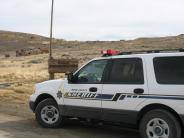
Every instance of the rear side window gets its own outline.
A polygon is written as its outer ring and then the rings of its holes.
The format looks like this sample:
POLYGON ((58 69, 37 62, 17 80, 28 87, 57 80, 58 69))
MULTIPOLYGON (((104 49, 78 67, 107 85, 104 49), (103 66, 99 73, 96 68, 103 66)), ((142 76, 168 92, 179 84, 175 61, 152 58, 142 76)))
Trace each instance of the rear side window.
POLYGON ((143 66, 142 59, 138 58, 123 58, 121 59, 113 59, 112 62, 112 66, 109 74, 108 83, 115 84, 144 84, 143 66))
POLYGON ((176 84, 180 85, 184 84, 184 56, 175 57, 177 56, 173 57, 160 57, 154 58, 153 63, 154 61, 154 67, 155 71, 156 79, 159 84, 176 84))

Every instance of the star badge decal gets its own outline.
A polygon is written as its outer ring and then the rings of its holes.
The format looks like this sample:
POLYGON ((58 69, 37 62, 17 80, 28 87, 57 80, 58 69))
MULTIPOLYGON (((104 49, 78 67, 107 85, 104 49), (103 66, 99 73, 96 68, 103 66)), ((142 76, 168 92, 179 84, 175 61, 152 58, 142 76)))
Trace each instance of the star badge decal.
POLYGON ((57 96, 60 100, 62 97, 62 92, 60 91, 58 91, 57 96))

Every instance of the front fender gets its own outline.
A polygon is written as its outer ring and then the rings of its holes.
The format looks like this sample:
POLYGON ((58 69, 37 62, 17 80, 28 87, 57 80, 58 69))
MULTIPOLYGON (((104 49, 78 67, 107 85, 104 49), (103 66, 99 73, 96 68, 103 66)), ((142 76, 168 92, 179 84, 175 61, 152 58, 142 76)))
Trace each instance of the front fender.
POLYGON ((35 90, 34 95, 33 93, 30 97, 30 102, 32 103, 36 103, 37 101, 44 100, 44 98, 48 98, 50 97, 54 99, 57 103, 59 106, 59 104, 63 104, 63 95, 62 93, 64 92, 64 88, 66 81, 67 80, 63 80, 62 79, 58 80, 53 80, 40 83, 35 85, 35 90))

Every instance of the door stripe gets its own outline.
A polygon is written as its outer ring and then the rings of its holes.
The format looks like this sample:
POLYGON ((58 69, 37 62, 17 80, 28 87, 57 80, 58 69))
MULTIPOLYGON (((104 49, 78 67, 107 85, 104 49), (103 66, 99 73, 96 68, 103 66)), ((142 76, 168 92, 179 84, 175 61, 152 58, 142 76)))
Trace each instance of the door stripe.
POLYGON ((161 99, 166 100, 164 99, 171 100, 184 100, 184 96, 175 96, 159 95, 139 95, 131 94, 119 93, 114 94, 116 95, 110 94, 96 94, 96 96, 94 97, 76 97, 78 96, 74 97, 67 97, 67 96, 63 98, 70 99, 75 99, 90 100, 99 100, 110 101, 114 101, 114 102, 119 100, 122 101, 120 100, 133 99, 131 100, 138 99, 161 99))

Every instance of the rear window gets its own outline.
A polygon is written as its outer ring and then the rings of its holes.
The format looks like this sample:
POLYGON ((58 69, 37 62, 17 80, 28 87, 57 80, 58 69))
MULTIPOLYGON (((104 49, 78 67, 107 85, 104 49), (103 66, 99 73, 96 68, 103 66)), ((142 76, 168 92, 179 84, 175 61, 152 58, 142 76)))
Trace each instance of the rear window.
POLYGON ((156 79, 159 84, 174 84, 183 85, 184 83, 184 56, 176 56, 174 57, 160 57, 154 58, 153 63, 154 61, 154 67, 155 71, 156 79))

